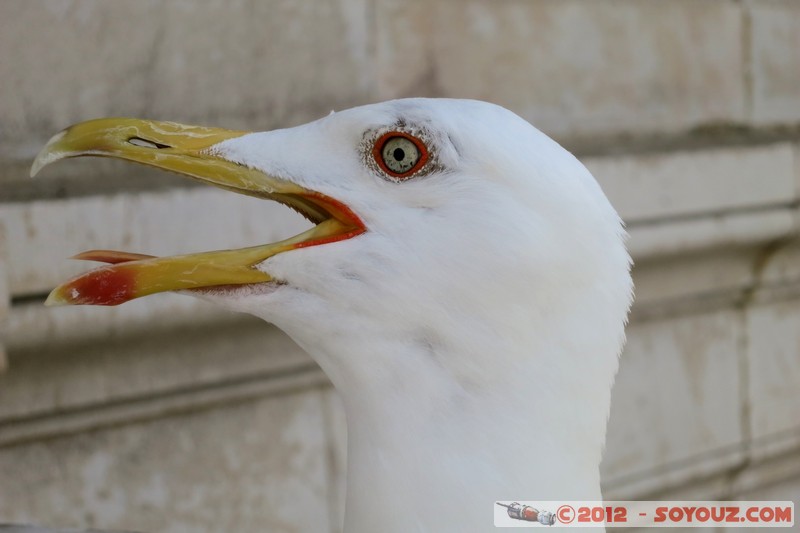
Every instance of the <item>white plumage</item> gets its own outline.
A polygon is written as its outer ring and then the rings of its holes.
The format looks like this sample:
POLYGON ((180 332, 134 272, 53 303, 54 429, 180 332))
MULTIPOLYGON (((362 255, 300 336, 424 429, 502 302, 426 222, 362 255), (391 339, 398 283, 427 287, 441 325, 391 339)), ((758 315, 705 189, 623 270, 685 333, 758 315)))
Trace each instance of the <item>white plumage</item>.
POLYGON ((472 101, 409 99, 351 109, 298 128, 250 135, 221 143, 219 150, 224 157, 289 179, 343 201, 362 217, 369 231, 353 240, 276 255, 258 267, 287 283, 267 293, 229 295, 218 299, 233 308, 252 313, 280 326, 318 361, 343 397, 348 418, 348 488, 345 532, 355 533, 492 531, 492 502, 501 499, 550 500, 600 500, 599 465, 610 401, 632 288, 621 221, 586 168, 560 146, 511 112, 490 104, 472 101), (365 133, 399 125, 426 132, 440 167, 427 175, 397 184, 377 176, 363 149, 365 133))

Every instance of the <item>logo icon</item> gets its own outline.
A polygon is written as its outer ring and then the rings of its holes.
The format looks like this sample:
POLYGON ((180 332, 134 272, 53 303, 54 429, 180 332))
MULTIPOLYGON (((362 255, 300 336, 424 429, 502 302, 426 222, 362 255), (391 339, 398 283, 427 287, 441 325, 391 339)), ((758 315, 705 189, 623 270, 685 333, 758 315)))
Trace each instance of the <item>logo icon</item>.
POLYGON ((546 511, 542 511, 530 506, 514 502, 507 504, 500 502, 496 502, 496 505, 506 508, 509 517, 513 519, 530 522, 537 522, 543 525, 551 526, 554 525, 556 518, 553 512, 546 511))

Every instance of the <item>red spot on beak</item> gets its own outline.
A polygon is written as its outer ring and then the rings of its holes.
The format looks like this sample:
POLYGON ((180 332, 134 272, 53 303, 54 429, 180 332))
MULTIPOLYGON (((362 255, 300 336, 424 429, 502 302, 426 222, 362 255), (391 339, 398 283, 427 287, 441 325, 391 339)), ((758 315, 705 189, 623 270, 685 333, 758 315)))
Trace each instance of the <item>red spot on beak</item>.
POLYGON ((102 267, 82 275, 61 287, 61 291, 64 298, 74 304, 104 305, 109 306, 118 305, 135 298, 136 274, 129 270, 120 270, 113 267, 102 267))

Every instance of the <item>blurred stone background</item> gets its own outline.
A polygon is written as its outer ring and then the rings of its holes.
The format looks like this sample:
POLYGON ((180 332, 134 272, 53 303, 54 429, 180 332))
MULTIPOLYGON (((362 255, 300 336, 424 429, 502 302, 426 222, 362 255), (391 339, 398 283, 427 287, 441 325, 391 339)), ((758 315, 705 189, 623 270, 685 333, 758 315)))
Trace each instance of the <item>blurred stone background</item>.
POLYGON ((190 298, 162 294, 115 308, 43 308, 48 289, 82 267, 64 259, 84 249, 105 248, 164 254, 257 244, 288 236, 307 224, 282 207, 193 185, 177 177, 107 160, 76 160, 50 168, 36 181, 26 177, 32 158, 50 136, 73 122, 104 116, 134 116, 248 129, 288 127, 352 105, 406 96, 469 97, 493 101, 514 110, 575 152, 590 168, 629 225, 637 296, 613 401, 603 475, 606 498, 800 499, 800 58, 800 2, 793 0, 314 0, 157 1, 3 0, 0 7, 0 309, 3 352, 0 379, 0 520, 169 532, 269 531, 336 532, 340 529, 346 439, 341 405, 318 367, 278 330, 250 317, 228 314, 190 298))

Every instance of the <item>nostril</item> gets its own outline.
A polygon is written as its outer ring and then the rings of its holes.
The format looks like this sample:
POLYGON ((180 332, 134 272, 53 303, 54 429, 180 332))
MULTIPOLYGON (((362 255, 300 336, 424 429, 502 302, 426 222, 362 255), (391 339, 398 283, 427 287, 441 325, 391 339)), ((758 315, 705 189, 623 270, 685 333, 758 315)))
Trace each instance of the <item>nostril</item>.
POLYGON ((151 141, 138 137, 132 137, 128 139, 129 143, 136 146, 153 149, 159 149, 170 148, 169 145, 159 143, 151 141))

